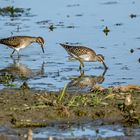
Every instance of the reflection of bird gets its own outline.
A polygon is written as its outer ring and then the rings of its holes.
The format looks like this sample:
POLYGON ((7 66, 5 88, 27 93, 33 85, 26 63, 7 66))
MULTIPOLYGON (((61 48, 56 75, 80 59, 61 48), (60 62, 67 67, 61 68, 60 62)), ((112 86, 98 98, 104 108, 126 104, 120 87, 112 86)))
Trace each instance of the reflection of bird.
POLYGON ((82 46, 73 46, 64 44, 60 44, 68 53, 71 57, 75 59, 80 61, 80 70, 82 66, 83 68, 84 66, 84 62, 83 64, 84 60, 86 62, 94 62, 98 61, 102 63, 103 63, 103 64, 106 70, 107 68, 107 67, 104 62, 104 56, 100 54, 96 54, 95 51, 89 48, 82 46))
POLYGON ((33 140, 33 136, 32 138, 33 135, 33 133, 32 129, 29 129, 28 131, 27 140, 33 140))
POLYGON ((41 69, 40 69, 36 71, 34 71, 26 66, 27 65, 21 64, 19 63, 14 60, 14 63, 5 68, 0 70, 0 74, 6 74, 4 73, 10 74, 16 78, 18 79, 22 78, 20 79, 25 78, 30 78, 40 75, 44 75, 44 63, 42 64, 41 69))
POLYGON ((103 82, 105 78, 104 78, 106 71, 107 70, 105 70, 102 75, 96 76, 91 75, 93 76, 85 76, 84 73, 80 73, 82 74, 78 77, 72 79, 68 84, 68 89, 70 90, 74 90, 78 89, 81 90, 88 89, 92 89, 96 84, 100 84, 103 83, 103 82))
POLYGON ((40 44, 43 52, 44 54, 44 47, 43 49, 44 45, 43 47, 44 41, 45 40, 41 37, 37 37, 25 36, 11 36, 13 37, 3 38, 5 39, 0 39, 0 44, 2 44, 6 45, 11 48, 14 49, 11 55, 12 56, 16 50, 18 54, 18 58, 19 56, 19 50, 28 46, 32 43, 36 43, 40 44))

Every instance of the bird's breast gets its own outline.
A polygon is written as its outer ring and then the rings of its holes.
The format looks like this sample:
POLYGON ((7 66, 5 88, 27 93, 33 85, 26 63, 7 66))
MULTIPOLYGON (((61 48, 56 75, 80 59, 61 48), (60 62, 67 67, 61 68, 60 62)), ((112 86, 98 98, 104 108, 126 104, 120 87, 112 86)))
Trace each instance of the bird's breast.
POLYGON ((90 55, 86 54, 78 56, 83 60, 86 61, 90 62, 88 61, 97 61, 93 59, 90 55))

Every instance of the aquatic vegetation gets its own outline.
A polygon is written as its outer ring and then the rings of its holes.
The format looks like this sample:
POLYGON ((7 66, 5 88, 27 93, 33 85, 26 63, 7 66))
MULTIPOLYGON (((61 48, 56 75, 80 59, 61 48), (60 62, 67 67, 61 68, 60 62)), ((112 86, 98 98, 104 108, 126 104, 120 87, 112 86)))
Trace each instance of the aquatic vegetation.
POLYGON ((21 8, 17 8, 13 6, 9 6, 1 8, 0 9, 0 15, 3 16, 9 16, 13 17, 17 16, 15 17, 20 16, 24 14, 28 15, 30 10, 30 8, 26 9, 21 8))
POLYGON ((4 73, 0 75, 0 84, 3 84, 5 86, 12 86, 10 87, 15 86, 17 85, 15 84, 13 84, 13 83, 15 79, 13 75, 6 73, 4 73))
POLYGON ((53 24, 48 27, 50 31, 52 31, 56 28, 53 24))
POLYGON ((100 93, 101 92, 97 91, 93 93, 92 96, 91 101, 91 105, 96 106, 100 104, 101 104, 102 100, 103 100, 102 97, 99 96, 100 93))
POLYGON ((103 32, 105 33, 106 37, 110 31, 108 27, 106 26, 103 30, 103 32))
POLYGON ((86 101, 86 97, 75 95, 77 96, 72 96, 72 97, 69 102, 68 105, 70 107, 77 107, 81 105, 85 105, 87 100, 86 101))
POLYGON ((69 107, 75 107, 86 106, 90 105, 88 106, 96 106, 102 103, 103 99, 101 96, 99 96, 101 92, 100 91, 96 91, 91 94, 85 96, 81 94, 82 95, 73 95, 69 101, 68 104, 69 107))
POLYGON ((131 13, 130 18, 136 18, 138 16, 136 14, 132 14, 131 13))
POLYGON ((60 94, 59 98, 58 99, 60 103, 61 101, 64 96, 66 92, 67 86, 67 85, 66 83, 61 93, 60 94))

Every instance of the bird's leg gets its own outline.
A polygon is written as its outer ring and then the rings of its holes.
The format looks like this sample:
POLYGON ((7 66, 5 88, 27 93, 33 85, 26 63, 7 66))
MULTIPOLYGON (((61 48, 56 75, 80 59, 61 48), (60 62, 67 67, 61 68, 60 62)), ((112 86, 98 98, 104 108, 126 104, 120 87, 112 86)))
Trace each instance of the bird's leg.
POLYGON ((104 77, 106 73, 107 69, 104 69, 104 71, 102 75, 104 77))
POLYGON ((20 58, 19 51, 17 51, 18 58, 20 58))
POLYGON ((79 69, 81 73, 82 69, 81 62, 79 68, 79 69))
POLYGON ((82 60, 80 59, 79 59, 81 66, 84 67, 84 64, 82 60))
POLYGON ((80 76, 71 78, 73 82, 74 80, 76 82, 77 80, 77 82, 81 80, 84 75, 84 71, 80 71, 80 76))
POLYGON ((106 70, 108 69, 108 68, 104 62, 103 60, 102 62, 106 70))
POLYGON ((84 75, 84 70, 80 70, 80 77, 83 77, 84 75))
POLYGON ((80 72, 83 66, 84 68, 84 64, 83 61, 79 58, 76 59, 79 60, 80 64, 79 68, 80 72))
POLYGON ((14 49, 10 56, 12 57, 15 51, 14 49))

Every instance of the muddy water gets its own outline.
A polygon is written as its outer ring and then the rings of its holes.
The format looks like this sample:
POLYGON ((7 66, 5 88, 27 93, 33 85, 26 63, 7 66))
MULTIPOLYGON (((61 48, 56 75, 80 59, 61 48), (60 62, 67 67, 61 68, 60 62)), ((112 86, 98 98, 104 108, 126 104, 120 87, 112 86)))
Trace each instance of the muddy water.
MULTIPOLYGON (((56 1, 52 0, 42 0, 41 2, 38 0, 23 1, 19 0, 2 0, 0 6, 2 8, 8 6, 13 6, 16 8, 20 8, 29 9, 24 13, 22 13, 13 17, 4 14, 0 16, 0 38, 7 37, 13 35, 21 35, 42 36, 45 40, 45 54, 43 54, 37 44, 33 44, 29 47, 21 51, 21 58, 17 63, 26 71, 28 79, 27 81, 30 87, 51 90, 58 90, 63 87, 66 83, 70 83, 74 76, 77 78, 81 75, 78 69, 79 65, 79 62, 68 61, 67 56, 68 56, 64 49, 57 43, 67 42, 81 45, 85 45, 104 55, 109 68, 105 74, 103 82, 94 81, 94 83, 100 84, 106 87, 112 85, 140 84, 139 75, 140 65, 139 61, 140 47, 140 35, 139 31, 140 17, 140 8, 139 10, 140 1, 136 0, 112 1, 103 0, 103 1, 96 0, 92 1, 92 0, 85 1, 79 0, 75 1, 63 0, 56 1), (107 26, 110 31, 107 35, 102 30, 107 26), (42 67, 43 64, 44 66, 42 74, 36 74, 42 67), (29 77, 28 71, 31 71, 31 77, 29 77), (49 29, 52 24, 54 28, 49 29), (130 50, 135 52, 131 54, 130 50)), ((89 78, 88 80, 93 77, 97 77, 103 74, 104 70, 102 65, 98 63, 86 63, 84 70, 85 75, 89 78)), ((9 56, 12 50, 0 44, 0 60, 1 58, 0 69, 2 70, 14 64, 13 60, 9 56)), ((15 82, 18 87, 23 82, 19 79, 15 82)), ((2 83, 0 86, 1 89, 5 87, 2 83)))

